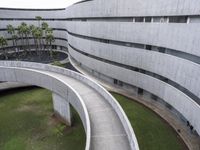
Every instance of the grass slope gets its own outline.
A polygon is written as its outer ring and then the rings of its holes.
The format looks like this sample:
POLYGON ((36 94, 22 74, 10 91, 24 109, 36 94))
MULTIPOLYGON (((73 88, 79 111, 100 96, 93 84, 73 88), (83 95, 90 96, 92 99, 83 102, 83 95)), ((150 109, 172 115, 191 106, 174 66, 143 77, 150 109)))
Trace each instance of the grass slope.
POLYGON ((128 117, 133 127, 139 143, 140 150, 183 150, 187 149, 185 145, 175 132, 168 124, 152 111, 151 110, 136 102, 119 94, 113 93, 112 94, 118 101, 121 105, 128 117))
POLYGON ((80 119, 77 113, 73 109, 73 119, 74 123, 72 128, 67 127, 58 121, 53 115, 51 92, 47 90, 36 88, 31 88, 29 89, 17 90, 17 92, 10 91, 6 93, 0 93, 0 150, 64 150, 68 149, 75 150, 83 150, 85 146, 85 133, 80 119))
MULTIPOLYGON (((70 128, 65 126, 53 117, 53 113, 51 93, 50 91, 38 88, 28 88, 15 91, 10 91, 6 93, 0 93, 0 111, 1 109, 0 118, 0 150, 63 150, 67 149, 74 150, 83 150, 85 146, 85 135, 83 127, 77 113, 72 109, 74 122, 73 127, 70 128)), ((123 108, 127 115, 133 127, 137 137, 139 144, 141 150, 182 150, 187 149, 183 143, 171 127, 152 111, 142 105, 116 93, 112 93, 119 102, 123 108)))

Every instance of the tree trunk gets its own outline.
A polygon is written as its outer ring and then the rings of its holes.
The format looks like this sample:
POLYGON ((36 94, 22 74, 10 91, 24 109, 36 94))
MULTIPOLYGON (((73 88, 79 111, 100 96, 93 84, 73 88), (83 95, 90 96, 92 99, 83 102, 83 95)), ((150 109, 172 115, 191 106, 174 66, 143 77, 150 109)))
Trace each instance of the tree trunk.
POLYGON ((50 57, 53 58, 52 45, 51 40, 50 43, 50 57))
POLYGON ((15 58, 16 57, 16 53, 15 46, 15 41, 16 40, 12 39, 13 45, 13 49, 15 53, 14 54, 15 58))
POLYGON ((8 60, 8 56, 7 55, 5 47, 3 50, 5 59, 8 60))
POLYGON ((18 47, 17 40, 15 40, 15 44, 16 48, 15 50, 17 54, 17 58, 19 58, 19 47, 18 49, 17 45, 18 47))

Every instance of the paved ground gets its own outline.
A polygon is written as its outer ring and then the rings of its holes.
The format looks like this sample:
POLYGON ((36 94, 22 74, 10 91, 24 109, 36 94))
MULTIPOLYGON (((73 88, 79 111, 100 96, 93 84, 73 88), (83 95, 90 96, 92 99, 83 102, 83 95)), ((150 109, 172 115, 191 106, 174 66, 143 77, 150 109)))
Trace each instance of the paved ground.
POLYGON ((135 100, 149 108, 155 112, 170 124, 176 131, 180 130, 180 132, 177 132, 186 144, 190 150, 200 150, 200 137, 195 134, 191 132, 189 128, 173 114, 164 106, 163 105, 149 99, 147 101, 146 97, 145 100, 142 96, 136 95, 118 86, 114 86, 111 84, 100 79, 96 78, 86 71, 79 66, 74 62, 72 62, 76 69, 80 72, 88 76, 94 80, 95 80, 105 87, 107 90, 122 94, 123 95, 135 100))
POLYGON ((91 123, 91 149, 94 150, 126 150, 130 149, 129 143, 124 129, 121 122, 109 103, 96 91, 88 86, 72 78, 59 74, 45 71, 40 71, 54 76, 60 79, 64 82, 70 85, 79 93, 83 100, 88 110, 91 123))

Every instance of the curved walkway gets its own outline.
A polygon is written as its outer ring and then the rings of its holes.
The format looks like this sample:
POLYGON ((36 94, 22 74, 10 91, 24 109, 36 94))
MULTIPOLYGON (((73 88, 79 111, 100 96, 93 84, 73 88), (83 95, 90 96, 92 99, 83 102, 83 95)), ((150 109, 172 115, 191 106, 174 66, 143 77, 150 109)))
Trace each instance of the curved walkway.
POLYGON ((72 104, 79 114, 82 120, 87 134, 87 138, 86 149, 99 150, 120 150, 139 149, 135 135, 133 131, 127 118, 122 109, 119 105, 109 93, 96 83, 85 77, 75 72, 60 68, 52 66, 35 63, 13 62, 0 61, 0 81, 22 82, 47 88, 63 97, 70 95, 69 89, 75 93, 79 99, 72 97, 68 100, 72 104), (86 110, 84 110, 84 106, 86 107, 86 110), (85 111, 83 117, 83 111, 80 110, 85 111), (83 103, 82 105, 81 100, 83 103), (86 122, 89 121, 89 123, 86 122))
POLYGON ((147 98, 148 97, 143 97, 139 95, 136 95, 132 92, 122 88, 123 87, 113 85, 98 78, 94 76, 79 66, 74 60, 69 57, 70 61, 70 62, 78 71, 96 81, 104 87, 109 91, 115 92, 125 96, 131 99, 133 99, 143 105, 149 108, 153 111, 168 123, 177 133, 183 140, 187 146, 190 150, 199 150, 200 148, 200 140, 199 136, 192 132, 191 131, 179 118, 178 120, 176 115, 175 115, 164 106, 161 104, 155 101, 153 101, 147 98))

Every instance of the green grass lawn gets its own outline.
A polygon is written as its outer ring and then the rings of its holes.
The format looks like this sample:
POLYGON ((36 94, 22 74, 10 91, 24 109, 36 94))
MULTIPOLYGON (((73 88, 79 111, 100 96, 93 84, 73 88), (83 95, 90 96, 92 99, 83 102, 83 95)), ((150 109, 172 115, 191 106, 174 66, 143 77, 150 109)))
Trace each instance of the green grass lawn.
POLYGON ((137 137, 137 139, 139 143, 140 150, 183 150, 187 149, 185 145, 175 132, 168 124, 152 111, 151 110, 136 102, 121 95, 114 93, 112 93, 113 95, 118 101, 121 105, 128 117, 131 123, 137 137))
MULTIPOLYGON (((85 147, 85 133, 80 119, 77 113, 72 108, 73 118, 73 125, 71 128, 64 125, 57 120, 53 115, 52 101, 51 92, 47 90, 38 88, 28 88, 24 89, 20 89, 15 91, 9 91, 5 93, 0 93, 0 150, 67 150, 65 149, 74 150, 83 150, 85 147)), ((139 144, 141 150, 185 150, 186 148, 183 143, 172 128, 164 121, 152 111, 144 106, 125 97, 118 94, 112 93, 119 102, 124 109, 133 127, 137 137, 139 144)))
POLYGON ((52 99, 50 91, 38 88, 28 88, 19 90, 0 93, 0 150, 67 150, 65 149, 74 150, 83 150, 85 147, 85 133, 80 119, 77 113, 73 109, 73 125, 71 128, 66 126, 61 123, 53 116, 52 99))

